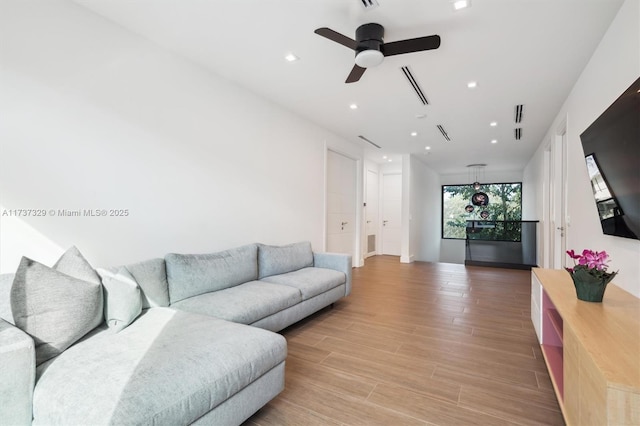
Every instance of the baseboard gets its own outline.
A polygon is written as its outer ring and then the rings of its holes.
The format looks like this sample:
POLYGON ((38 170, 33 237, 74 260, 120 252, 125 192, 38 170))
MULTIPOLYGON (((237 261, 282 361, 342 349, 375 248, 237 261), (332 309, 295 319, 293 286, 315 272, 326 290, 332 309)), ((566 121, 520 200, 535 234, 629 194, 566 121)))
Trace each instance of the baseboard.
POLYGON ((479 266, 490 267, 511 269, 526 270, 531 270, 532 267, 536 267, 536 265, 530 265, 510 263, 493 262, 481 261, 475 261, 465 260, 464 264, 467 266, 479 266))
POLYGON ((400 263, 413 263, 415 260, 415 256, 413 255, 409 255, 411 256, 401 256, 400 259, 400 263))

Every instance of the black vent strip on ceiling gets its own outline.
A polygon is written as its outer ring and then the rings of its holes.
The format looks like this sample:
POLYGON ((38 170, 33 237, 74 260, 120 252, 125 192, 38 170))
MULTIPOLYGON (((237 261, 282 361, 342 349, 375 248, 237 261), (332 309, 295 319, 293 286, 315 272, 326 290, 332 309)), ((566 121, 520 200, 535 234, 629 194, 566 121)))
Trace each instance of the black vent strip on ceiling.
POLYGON ((515 106, 515 119, 514 117, 515 123, 520 123, 522 122, 523 112, 523 105, 521 104, 519 104, 515 106))
POLYGON ((365 9, 374 8, 378 6, 379 6, 378 1, 376 0, 361 0, 362 3, 365 9))
POLYGON ((446 141, 451 141, 451 140, 449 136, 445 130, 442 125, 437 125, 438 130, 441 132, 446 141))
POLYGON ((381 146, 378 145, 362 135, 359 135, 358 137, 363 140, 374 146, 379 149, 381 149, 381 146))
POLYGON ((415 79, 413 75, 407 66, 403 66, 402 71, 416 93, 423 105, 428 105, 429 103, 424 93, 415 79))
POLYGON ((515 128, 515 139, 517 140, 521 140, 522 136, 522 128, 515 128))

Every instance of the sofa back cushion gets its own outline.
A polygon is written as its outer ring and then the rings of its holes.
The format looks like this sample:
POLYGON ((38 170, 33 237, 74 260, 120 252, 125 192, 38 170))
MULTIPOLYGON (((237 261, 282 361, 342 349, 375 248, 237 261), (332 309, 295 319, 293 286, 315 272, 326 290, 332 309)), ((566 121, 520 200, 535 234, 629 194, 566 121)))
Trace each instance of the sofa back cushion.
POLYGON ((30 259, 23 257, 17 270, 11 290, 10 298, 12 311, 16 326, 33 337, 35 343, 36 366, 58 355, 103 321, 103 290, 98 276, 75 248, 64 254, 60 261, 52 269, 30 259), (57 270, 58 265, 67 273, 57 270))
POLYGON ((274 246, 258 244, 258 255, 259 279, 274 275, 286 273, 313 266, 313 254, 310 242, 300 242, 292 244, 280 246, 274 246))
POLYGON ((133 264, 126 265, 126 268, 132 275, 142 291, 142 309, 154 307, 168 307, 170 302, 168 285, 166 272, 165 259, 157 258, 133 264))
POLYGON ((256 280, 258 276, 257 255, 257 248, 256 244, 252 244, 216 253, 206 254, 169 254, 165 256, 167 276, 169 287, 170 304, 180 300, 206 293, 220 290, 231 287, 250 281, 256 280))

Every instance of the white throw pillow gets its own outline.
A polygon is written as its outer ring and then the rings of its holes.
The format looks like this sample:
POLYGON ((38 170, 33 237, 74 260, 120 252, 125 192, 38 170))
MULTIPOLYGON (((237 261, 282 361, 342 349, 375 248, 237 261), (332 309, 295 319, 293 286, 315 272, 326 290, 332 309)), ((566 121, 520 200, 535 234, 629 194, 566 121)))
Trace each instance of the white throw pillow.
POLYGON ((104 316, 109 328, 116 332, 121 331, 133 322, 140 314, 142 310, 142 299, 140 289, 137 283, 133 277, 125 267, 121 267, 115 272, 99 268, 97 271, 101 278, 104 289, 104 316))

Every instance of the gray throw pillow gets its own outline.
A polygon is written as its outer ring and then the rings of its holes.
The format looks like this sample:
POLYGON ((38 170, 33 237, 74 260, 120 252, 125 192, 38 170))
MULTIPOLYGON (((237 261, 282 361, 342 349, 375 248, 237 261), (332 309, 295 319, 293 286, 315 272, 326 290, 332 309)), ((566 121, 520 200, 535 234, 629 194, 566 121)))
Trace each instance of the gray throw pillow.
POLYGON ((101 284, 100 278, 94 269, 75 246, 73 246, 66 251, 54 265, 52 268, 67 275, 92 283, 101 284))
POLYGON ((103 269, 96 269, 102 279, 102 283, 104 288, 104 314, 108 327, 115 332, 121 331, 134 321, 140 314, 142 310, 142 301, 140 288, 133 277, 125 267, 121 267, 115 272, 103 269))
POLYGON ((58 355, 102 322, 103 318, 103 298, 102 285, 73 277, 27 258, 23 257, 16 273, 10 294, 12 311, 16 326, 33 337, 36 348, 36 366, 58 355))
POLYGON ((11 273, 12 274, 6 273, 8 274, 0 274, 0 318, 14 325, 14 322, 10 302, 10 293, 15 274, 11 273))
POLYGON ((259 279, 274 275, 286 273, 313 266, 313 254, 310 242, 300 242, 292 244, 280 246, 274 246, 258 244, 258 257, 259 279))

